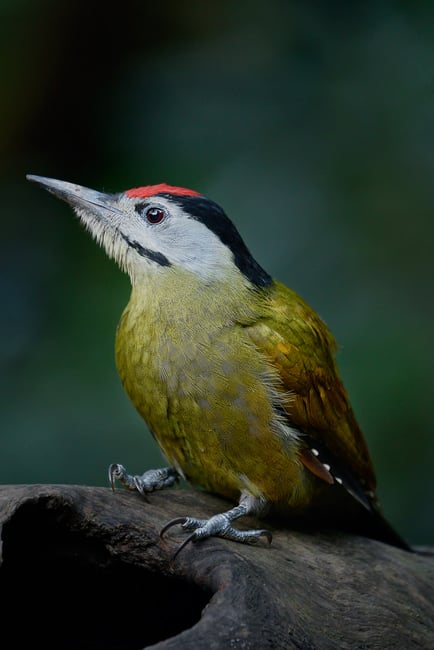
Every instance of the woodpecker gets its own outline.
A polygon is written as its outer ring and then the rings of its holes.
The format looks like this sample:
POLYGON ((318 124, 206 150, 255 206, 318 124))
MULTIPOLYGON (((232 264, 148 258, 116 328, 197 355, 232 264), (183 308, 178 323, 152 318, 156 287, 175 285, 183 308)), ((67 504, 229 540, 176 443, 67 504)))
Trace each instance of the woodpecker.
POLYGON ((142 495, 174 485, 180 478, 226 498, 236 505, 205 520, 183 515, 167 523, 161 533, 178 524, 189 534, 180 546, 214 536, 251 544, 263 536, 271 543, 271 532, 262 528, 243 530, 233 526, 237 519, 247 515, 288 517, 301 515, 328 522, 354 520, 361 533, 404 549, 412 550, 383 517, 375 494, 376 480, 368 448, 339 375, 335 358, 336 342, 324 322, 298 294, 275 279, 254 259, 231 220, 218 204, 194 190, 163 184, 139 187, 118 193, 103 193, 69 182, 29 174, 27 178, 68 203, 94 238, 131 278, 131 295, 117 329, 115 351, 117 368, 126 393, 149 427, 169 466, 132 476, 120 463, 111 464, 108 476, 113 489, 116 481, 142 495))

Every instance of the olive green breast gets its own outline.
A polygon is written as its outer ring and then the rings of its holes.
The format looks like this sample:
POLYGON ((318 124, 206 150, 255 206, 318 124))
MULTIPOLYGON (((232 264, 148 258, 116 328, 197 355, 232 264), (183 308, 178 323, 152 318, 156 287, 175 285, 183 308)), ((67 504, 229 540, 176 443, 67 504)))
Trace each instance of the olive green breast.
POLYGON ((190 280, 173 279, 157 293, 142 287, 133 289, 130 301, 122 316, 116 337, 116 362, 124 387, 131 400, 148 425, 169 462, 181 470, 190 481, 212 491, 236 498, 243 488, 272 500, 290 499, 294 482, 299 482, 300 463, 296 460, 288 442, 284 445, 273 429, 274 424, 276 399, 280 399, 278 376, 264 356, 258 351, 247 332, 248 326, 256 320, 261 307, 260 299, 251 293, 248 301, 231 288, 224 292, 192 285, 190 280), (272 457, 272 470, 269 462, 272 457))

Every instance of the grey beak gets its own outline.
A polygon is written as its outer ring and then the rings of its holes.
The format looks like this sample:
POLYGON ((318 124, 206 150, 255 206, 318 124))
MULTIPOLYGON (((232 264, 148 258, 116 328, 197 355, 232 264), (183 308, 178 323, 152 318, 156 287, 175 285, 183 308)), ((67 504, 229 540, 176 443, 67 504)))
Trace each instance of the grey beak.
POLYGON ((122 211, 116 205, 119 194, 104 193, 72 183, 55 179, 28 174, 26 179, 42 187, 60 199, 65 201, 73 207, 91 210, 91 206, 117 213, 122 215, 122 211))

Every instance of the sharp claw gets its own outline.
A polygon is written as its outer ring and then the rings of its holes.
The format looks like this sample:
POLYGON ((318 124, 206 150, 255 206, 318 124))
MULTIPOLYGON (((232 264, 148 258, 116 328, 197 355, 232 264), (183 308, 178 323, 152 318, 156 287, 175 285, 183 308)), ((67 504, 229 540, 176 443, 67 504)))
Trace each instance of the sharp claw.
POLYGON ((196 531, 193 531, 178 547, 172 557, 172 560, 175 560, 178 555, 189 543, 194 541, 196 535, 196 531))
POLYGON ((262 529, 259 536, 263 536, 267 538, 268 543, 271 544, 272 542, 273 537, 271 532, 269 530, 263 529, 262 529))
MULTIPOLYGON (((159 534, 160 538, 163 538, 164 534, 172 527, 179 524, 183 524, 187 522, 187 517, 179 517, 171 520, 164 525, 159 534)), ((187 538, 187 542, 188 540, 190 538, 187 538)))
POLYGON ((115 476, 118 472, 118 464, 110 464, 108 471, 109 482, 112 490, 114 493, 115 489, 115 480, 116 476, 115 476))
POLYGON ((139 493, 141 495, 145 502, 149 503, 149 500, 146 492, 139 480, 139 477, 135 476, 133 478, 135 488, 139 493))

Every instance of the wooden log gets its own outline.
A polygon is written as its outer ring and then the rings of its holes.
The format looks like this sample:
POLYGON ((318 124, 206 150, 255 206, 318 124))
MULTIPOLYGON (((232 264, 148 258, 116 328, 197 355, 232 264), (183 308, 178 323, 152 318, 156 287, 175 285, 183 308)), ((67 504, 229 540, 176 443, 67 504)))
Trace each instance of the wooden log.
POLYGON ((265 649, 329 650, 344 649, 434 649, 434 552, 427 549, 412 554, 370 539, 337 532, 316 532, 272 526, 273 542, 269 547, 265 541, 251 547, 216 538, 189 545, 173 560, 173 553, 186 534, 172 528, 164 540, 158 536, 163 525, 173 517, 188 515, 206 518, 229 507, 225 501, 199 491, 178 489, 150 495, 147 503, 136 493, 106 488, 65 485, 20 485, 0 487, 0 526, 1 530, 0 587, 1 638, 13 647, 133 650, 146 647, 160 650, 265 649))

